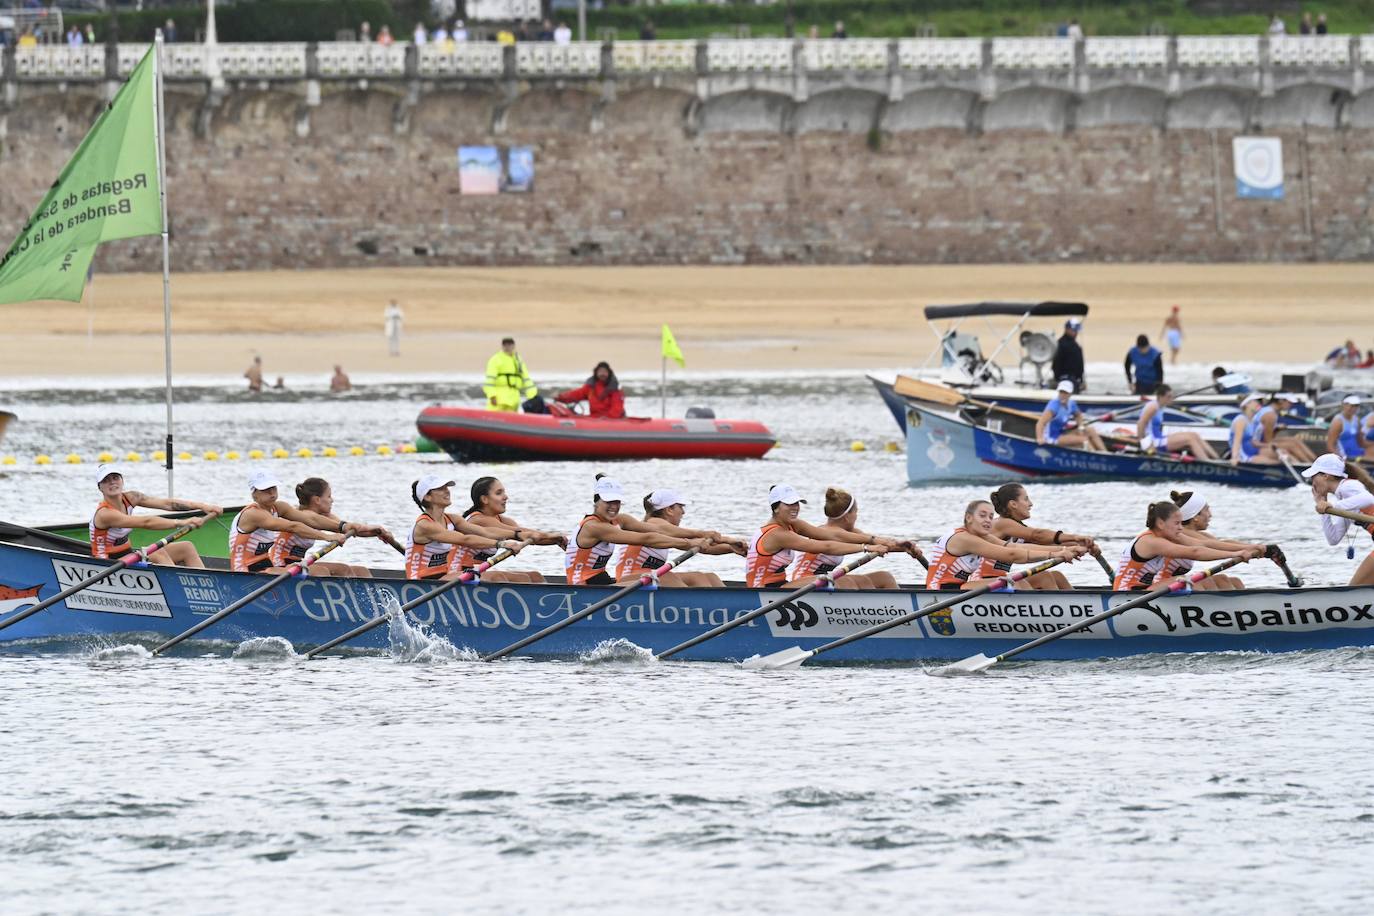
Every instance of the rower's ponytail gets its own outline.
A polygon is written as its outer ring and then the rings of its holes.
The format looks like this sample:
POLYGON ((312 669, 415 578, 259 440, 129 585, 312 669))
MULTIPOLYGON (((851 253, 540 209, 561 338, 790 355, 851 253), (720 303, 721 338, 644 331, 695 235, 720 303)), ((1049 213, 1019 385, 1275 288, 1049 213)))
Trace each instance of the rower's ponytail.
POLYGON ((412 499, 420 509, 425 510, 424 504, 417 494, 417 490, 419 481, 416 480, 411 483, 410 490, 412 499))
POLYGON ((328 483, 321 478, 312 477, 304 480, 296 486, 295 491, 299 504, 303 507, 308 507, 311 499, 321 497, 329 487, 328 483))
POLYGON ((1151 504, 1147 510, 1146 525, 1148 529, 1153 529, 1159 524, 1168 520, 1179 513, 1179 507, 1170 501, 1162 501, 1151 504))
POLYGON ((1178 491, 1171 491, 1170 496, 1171 501, 1177 506, 1181 508, 1193 495, 1191 491, 1180 492, 1178 491))
POLYGON ((647 521, 656 516, 657 513, 652 506, 652 493, 645 495, 642 502, 644 510, 644 520, 647 521))
POLYGON ((1006 483, 990 494, 994 511, 1000 516, 1006 516, 1010 502, 1021 497, 1024 493, 1024 488, 1018 483, 1006 483))

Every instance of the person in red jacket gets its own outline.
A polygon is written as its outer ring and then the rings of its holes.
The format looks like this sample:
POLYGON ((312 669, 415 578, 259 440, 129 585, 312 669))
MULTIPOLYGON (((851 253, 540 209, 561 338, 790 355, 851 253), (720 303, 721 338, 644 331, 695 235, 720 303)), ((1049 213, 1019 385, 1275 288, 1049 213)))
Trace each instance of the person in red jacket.
POLYGON ((625 417, 624 397, 615 374, 607 362, 603 361, 598 363, 584 385, 557 395, 556 400, 561 403, 569 404, 587 401, 589 416, 596 418, 621 419, 625 417))

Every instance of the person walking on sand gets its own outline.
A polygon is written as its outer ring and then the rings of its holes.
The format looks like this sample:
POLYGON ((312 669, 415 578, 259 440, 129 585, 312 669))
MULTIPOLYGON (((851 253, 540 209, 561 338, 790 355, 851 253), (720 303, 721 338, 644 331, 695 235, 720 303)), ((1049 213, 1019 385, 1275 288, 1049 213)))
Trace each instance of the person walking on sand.
POLYGON ((1177 305, 1173 305, 1170 313, 1163 322, 1161 334, 1166 340, 1170 351, 1170 364, 1175 366, 1182 343, 1183 335, 1179 314, 1181 308, 1177 305))
POLYGON ((331 393, 337 393, 350 391, 352 387, 350 379, 343 371, 341 365, 336 364, 334 367, 334 373, 330 381, 330 389, 331 393))
POLYGON ((262 360, 261 356, 254 355, 253 362, 243 375, 248 381, 248 390, 252 393, 261 393, 263 387, 262 360))
POLYGON ((400 355, 400 343, 403 321, 403 312, 396 300, 391 300, 384 311, 384 332, 387 339, 389 356, 396 357, 400 355))
POLYGON ((501 349, 488 360, 484 388, 490 410, 518 412, 523 402, 536 396, 539 390, 533 383, 526 367, 517 352, 514 338, 507 337, 502 340, 501 349))

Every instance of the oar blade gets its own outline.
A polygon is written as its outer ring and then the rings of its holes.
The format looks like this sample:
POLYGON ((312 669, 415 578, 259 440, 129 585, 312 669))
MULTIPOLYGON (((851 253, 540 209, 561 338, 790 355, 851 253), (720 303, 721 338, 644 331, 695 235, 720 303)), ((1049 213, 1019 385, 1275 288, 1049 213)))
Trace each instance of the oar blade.
POLYGON ((795 646, 764 656, 754 656, 741 662, 741 667, 748 669, 763 670, 777 670, 787 668, 798 668, 804 662, 815 655, 814 650, 806 650, 795 646))
POLYGON ((991 668, 997 663, 997 660, 980 653, 953 664, 925 670, 927 674, 934 676, 958 676, 979 674, 991 668))

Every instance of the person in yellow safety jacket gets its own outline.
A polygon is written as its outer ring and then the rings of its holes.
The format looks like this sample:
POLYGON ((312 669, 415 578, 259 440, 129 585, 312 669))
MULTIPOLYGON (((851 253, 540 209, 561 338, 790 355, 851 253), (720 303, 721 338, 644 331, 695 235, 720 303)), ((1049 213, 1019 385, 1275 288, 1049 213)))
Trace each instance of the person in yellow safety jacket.
POLYGON ((488 409, 505 411, 518 412, 523 402, 535 396, 538 390, 532 381, 525 365, 516 352, 514 339, 509 337, 502 340, 502 349, 489 359, 487 364, 484 392, 488 400, 488 409))

